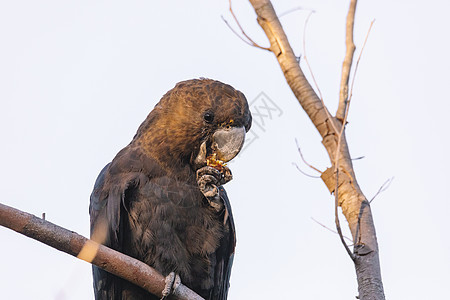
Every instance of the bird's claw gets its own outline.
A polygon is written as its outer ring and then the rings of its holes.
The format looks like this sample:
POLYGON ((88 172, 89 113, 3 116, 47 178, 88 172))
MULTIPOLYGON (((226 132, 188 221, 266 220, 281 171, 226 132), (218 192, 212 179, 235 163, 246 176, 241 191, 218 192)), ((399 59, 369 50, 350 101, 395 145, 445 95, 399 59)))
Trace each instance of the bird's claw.
POLYGON ((222 172, 210 166, 206 166, 197 170, 197 182, 200 190, 208 201, 211 206, 217 211, 221 211, 224 206, 220 198, 218 186, 222 185, 228 182, 232 179, 232 175, 230 169, 224 166, 223 165, 222 172))
POLYGON ((199 180, 202 176, 206 175, 210 175, 214 177, 215 178, 215 182, 213 183, 218 186, 223 185, 230 181, 232 178, 231 170, 227 167, 226 166, 222 166, 222 171, 217 170, 217 169, 210 166, 205 166, 197 170, 197 180, 199 180))
POLYGON ((162 292, 162 296, 161 300, 163 300, 167 299, 168 296, 173 293, 173 292, 181 283, 181 279, 178 274, 176 274, 173 272, 171 272, 165 279, 165 287, 162 292))

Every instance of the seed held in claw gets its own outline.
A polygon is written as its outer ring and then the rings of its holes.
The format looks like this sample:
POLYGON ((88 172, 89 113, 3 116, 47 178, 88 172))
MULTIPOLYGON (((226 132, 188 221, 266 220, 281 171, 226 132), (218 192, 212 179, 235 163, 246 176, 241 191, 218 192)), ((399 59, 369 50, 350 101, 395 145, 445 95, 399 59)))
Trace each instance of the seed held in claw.
POLYGON ((226 166, 226 162, 225 164, 222 160, 218 160, 217 158, 217 154, 215 153, 212 154, 206 158, 207 167, 208 166, 212 167, 214 168, 220 172, 223 172, 224 166, 226 166))

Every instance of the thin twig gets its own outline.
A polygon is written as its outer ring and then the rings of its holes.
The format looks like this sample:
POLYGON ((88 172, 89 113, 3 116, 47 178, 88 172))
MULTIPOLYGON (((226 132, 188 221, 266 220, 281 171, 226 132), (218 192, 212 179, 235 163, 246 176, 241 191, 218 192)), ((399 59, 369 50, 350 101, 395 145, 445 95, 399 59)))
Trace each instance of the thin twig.
POLYGON ((335 219, 336 227, 340 237, 341 241, 350 257, 354 262, 355 256, 351 251, 348 246, 345 242, 343 237, 338 214, 338 208, 339 204, 338 200, 339 196, 338 197, 339 179, 339 157, 342 137, 346 126, 346 122, 348 115, 349 108, 351 99, 349 98, 348 102, 346 106, 345 114, 342 125, 341 130, 338 136, 338 141, 336 149, 335 160, 336 185, 335 190, 335 219))
POLYGON ((375 18, 371 23, 369 27, 368 31, 366 35, 365 40, 361 49, 355 68, 352 80, 349 97, 349 102, 351 98, 353 93, 353 88, 357 72, 360 60, 364 50, 370 33, 373 25, 375 21, 375 18))
POLYGON ((369 202, 369 203, 373 203, 372 202, 379 194, 383 192, 388 188, 389 188, 389 187, 392 182, 394 178, 395 177, 392 177, 390 178, 383 183, 377 192, 372 198, 369 202))
POLYGON ((365 157, 366 156, 361 156, 359 157, 353 158, 351 159, 352 161, 364 159, 365 157))
MULTIPOLYGON (((321 223, 312 217, 310 218, 315 222, 329 231, 333 233, 338 234, 338 232, 334 231, 334 230, 321 223)), ((353 240, 345 236, 344 237, 345 239, 353 243, 353 240)))
POLYGON ((245 43, 251 46, 255 46, 252 43, 245 39, 236 32, 230 25, 226 19, 222 16, 221 17, 222 19, 231 31, 240 39, 245 43))
POLYGON ((349 247, 346 243, 341 229, 338 211, 338 177, 339 169, 337 169, 336 172, 336 180, 335 197, 335 220, 336 228, 340 238, 341 242, 343 245, 348 254, 353 261, 355 261, 355 256, 352 252, 349 247))
MULTIPOLYGON (((346 126, 346 122, 348 115, 351 99, 349 96, 344 108, 344 114, 342 122, 342 126, 337 138, 338 140, 336 150, 334 163, 335 163, 336 182, 335 193, 335 219, 336 227, 340 237, 341 241, 345 248, 347 252, 353 261, 355 260, 355 255, 353 254, 344 240, 340 226, 338 211, 339 201, 338 202, 339 172, 339 159, 341 143, 343 134, 346 126)), ((351 23, 351 30, 346 30, 346 35, 350 35, 353 36, 353 27, 354 19, 356 8, 357 0, 352 0, 350 6, 347 18, 347 29, 350 27, 348 23, 351 23)), ((352 60, 346 63, 348 65, 344 64, 343 68, 347 67, 351 69, 352 60)), ((353 43, 353 38, 349 39, 347 36, 345 41, 353 43)), ((348 80, 344 87, 348 89, 348 80)), ((341 85, 341 89, 343 88, 341 85)))
POLYGON ((320 178, 320 176, 316 176, 308 174, 302 170, 301 169, 296 163, 292 162, 292 164, 296 167, 299 172, 306 176, 313 178, 320 178))
POLYGON ((312 12, 316 12, 314 10, 306 8, 299 6, 297 7, 295 7, 286 11, 282 13, 278 14, 278 18, 280 18, 293 12, 300 10, 307 10, 312 12))
POLYGON ((231 30, 231 31, 243 41, 247 44, 254 47, 269 51, 271 51, 271 49, 266 47, 261 46, 251 39, 246 33, 243 29, 238 20, 232 8, 231 0, 229 0, 229 9, 237 25, 246 39, 245 39, 236 32, 225 19, 222 15, 222 19, 225 23, 231 30))
POLYGON ((298 143, 298 141, 299 140, 295 139, 296 145, 301 158, 304 163, 312 169, 316 171, 321 174, 324 173, 318 169, 310 164, 305 160, 300 147, 298 143))
MULTIPOLYGON (((338 176, 339 170, 338 166, 339 162, 338 163, 339 155, 340 151, 339 151, 343 134, 347 123, 348 114, 353 92, 353 88, 358 67, 360 59, 362 55, 364 49, 371 29, 374 22, 374 19, 371 23, 362 48, 356 64, 353 76, 350 90, 350 94, 348 95, 348 99, 345 106, 345 113, 344 117, 342 121, 342 127, 338 137, 338 145, 337 145, 335 161, 336 162, 335 167, 336 174, 335 205, 338 206, 338 176)), ((335 211, 336 225, 338 229, 338 232, 340 232, 340 227, 338 215, 337 211, 337 207, 335 207, 335 211)), ((347 245, 345 243, 344 245, 346 249, 352 259, 355 260, 355 254, 351 253, 347 245)), ((360 223, 361 214, 359 214, 358 219, 358 228, 360 223)), ((361 238, 361 232, 358 237, 361 238)), ((343 237, 341 236, 341 241, 343 241, 343 237)), ((348 82, 346 87, 348 90, 348 82)), ((373 197, 369 203, 374 199, 373 197)), ((374 197, 379 194, 377 193, 374 197)), ((350 15, 350 9, 349 12, 350 15)))
MULTIPOLYGON (((345 116, 343 122, 343 127, 345 127, 348 112, 351 99, 352 99, 353 91, 354 84, 359 64, 361 57, 366 45, 371 29, 375 21, 376 20, 373 20, 370 25, 367 33, 362 47, 355 67, 351 85, 350 92, 348 96, 348 102, 347 104, 345 116)), ((361 242, 362 237, 362 233, 360 229, 361 224, 361 220, 363 209, 364 202, 362 202, 361 205, 360 212, 358 215, 357 230, 355 234, 355 244, 356 243, 360 244, 361 242), (359 241, 356 241, 357 237, 359 241)), ((369 202, 369 205, 375 198, 378 194, 385 190, 388 187, 384 187, 387 183, 388 182, 392 182, 393 177, 392 179, 387 181, 381 186, 379 190, 369 202)), ((383 298, 384 300, 384 294, 382 294, 383 298)))

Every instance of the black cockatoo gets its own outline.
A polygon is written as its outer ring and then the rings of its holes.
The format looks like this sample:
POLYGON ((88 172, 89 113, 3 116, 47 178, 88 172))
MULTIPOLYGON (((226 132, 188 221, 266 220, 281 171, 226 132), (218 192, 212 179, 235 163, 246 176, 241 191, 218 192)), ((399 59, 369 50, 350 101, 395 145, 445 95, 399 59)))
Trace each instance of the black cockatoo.
MULTIPOLYGON (((100 172, 90 199, 91 238, 110 247, 144 262, 158 270, 165 276, 176 274, 184 284, 206 299, 226 299, 235 245, 235 233, 230 204, 222 185, 231 180, 231 171, 223 164, 236 156, 243 146, 245 134, 250 128, 252 119, 246 98, 241 92, 221 82, 208 79, 195 79, 178 83, 173 89, 166 93, 140 126, 131 143, 119 152, 113 160, 100 172)), ((93 270, 95 299, 157 299, 159 298, 132 284, 94 266, 93 270)))

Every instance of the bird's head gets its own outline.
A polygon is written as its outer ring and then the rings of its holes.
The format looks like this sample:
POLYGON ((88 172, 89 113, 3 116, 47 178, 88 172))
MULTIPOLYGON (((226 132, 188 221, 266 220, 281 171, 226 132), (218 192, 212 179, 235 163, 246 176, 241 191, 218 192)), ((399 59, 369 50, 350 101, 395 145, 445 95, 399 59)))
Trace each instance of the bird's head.
POLYGON ((246 98, 241 92, 226 84, 209 79, 195 79, 178 83, 174 88, 166 93, 138 130, 135 140, 137 140, 163 163, 177 163, 190 164, 194 170, 204 166, 209 162, 216 163, 225 163, 234 158, 242 148, 245 138, 245 134, 250 128, 252 119, 246 98))

